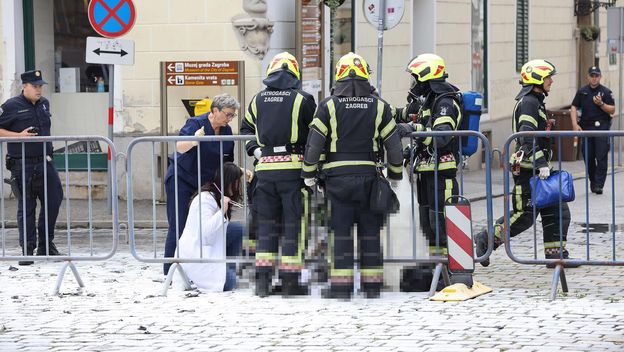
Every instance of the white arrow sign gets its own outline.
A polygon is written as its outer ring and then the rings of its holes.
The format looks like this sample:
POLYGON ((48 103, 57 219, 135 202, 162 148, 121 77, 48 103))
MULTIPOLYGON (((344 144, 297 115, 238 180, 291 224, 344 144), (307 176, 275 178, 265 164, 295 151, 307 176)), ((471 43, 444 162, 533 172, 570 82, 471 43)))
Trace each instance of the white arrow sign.
POLYGON ((86 63, 122 65, 134 65, 134 40, 111 39, 98 37, 87 37, 86 54, 86 63))

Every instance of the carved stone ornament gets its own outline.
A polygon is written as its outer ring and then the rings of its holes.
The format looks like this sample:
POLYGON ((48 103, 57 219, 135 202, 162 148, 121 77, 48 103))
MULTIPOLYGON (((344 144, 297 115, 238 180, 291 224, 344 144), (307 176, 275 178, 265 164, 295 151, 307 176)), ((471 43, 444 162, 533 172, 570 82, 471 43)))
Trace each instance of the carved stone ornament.
POLYGON ((267 7, 266 0, 244 0, 243 7, 247 14, 238 14, 232 18, 232 23, 236 31, 242 51, 247 51, 262 61, 269 48, 269 40, 273 30, 274 23, 268 20, 266 16, 267 7))

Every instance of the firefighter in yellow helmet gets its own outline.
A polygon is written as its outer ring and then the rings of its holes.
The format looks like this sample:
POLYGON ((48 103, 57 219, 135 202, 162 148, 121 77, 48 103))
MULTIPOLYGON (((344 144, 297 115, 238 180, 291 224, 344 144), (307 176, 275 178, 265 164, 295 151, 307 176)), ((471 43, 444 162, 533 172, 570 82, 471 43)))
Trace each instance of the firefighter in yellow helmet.
MULTIPOLYGON (((522 137, 517 139, 515 151, 511 156, 510 163, 514 179, 513 202, 513 211, 510 215, 510 237, 515 236, 528 229, 533 225, 534 217, 529 180, 534 174, 545 180, 550 174, 550 168, 551 148, 549 138, 545 137, 536 138, 534 147, 534 138, 522 137)), ((548 124, 544 100, 550 91, 556 71, 555 66, 546 60, 536 59, 528 62, 523 65, 520 72, 522 88, 517 96, 512 119, 512 133, 527 131, 545 131, 550 129, 548 124)), ((537 210, 542 217, 543 235, 546 259, 568 259, 569 253, 565 248, 567 233, 570 222, 570 213, 567 203, 561 203, 561 215, 562 223, 560 227, 559 204, 537 210)), ((488 241, 488 235, 485 230, 475 236, 477 256, 481 256, 487 251, 488 241)), ((502 235, 504 217, 496 220, 494 238, 494 250, 502 244, 502 235)), ((490 264, 489 259, 480 263, 485 267, 490 264)))
MULTIPOLYGON (((406 161, 416 175, 416 185, 418 198, 420 225, 429 242, 429 255, 434 256, 445 255, 447 251, 447 240, 444 217, 444 203, 450 196, 458 195, 457 170, 461 163, 459 156, 459 141, 457 137, 448 135, 437 137, 414 138, 405 153, 406 161)), ((462 120, 459 89, 446 81, 447 75, 445 62, 440 56, 429 53, 419 55, 410 61, 407 66, 411 81, 408 96, 408 103, 404 108, 398 109, 395 117, 398 121, 401 136, 406 136, 415 131, 428 131, 449 132, 457 130, 462 120)))
POLYGON ((336 82, 331 96, 320 103, 311 125, 306 148, 302 176, 309 187, 313 186, 318 178, 324 179, 325 191, 329 201, 331 231, 330 240, 330 288, 324 297, 349 299, 353 291, 354 279, 353 227, 357 223, 357 230, 362 288, 367 298, 375 298, 379 296, 383 280, 383 262, 380 239, 380 230, 385 214, 372 211, 370 207, 371 188, 377 176, 382 142, 387 152, 388 177, 393 180, 400 180, 402 176, 402 161, 401 144, 391 112, 390 106, 376 95, 372 94, 373 90, 369 82, 370 69, 364 58, 354 53, 348 53, 337 62, 335 76, 336 82), (327 157, 320 171, 318 165, 323 153, 327 157))
POLYGON ((298 295, 307 294, 307 287, 300 284, 300 277, 303 266, 303 256, 306 237, 310 190, 305 185, 300 176, 303 160, 304 149, 316 106, 314 99, 311 95, 301 90, 301 74, 298 62, 293 55, 283 52, 274 56, 269 64, 264 81, 266 88, 255 95, 251 100, 241 127, 241 134, 255 135, 255 139, 246 143, 247 154, 257 159, 255 170, 257 183, 251 199, 257 220, 256 267, 256 294, 263 298, 272 292, 271 283, 274 266, 279 264, 279 274, 282 284, 282 294, 287 295, 298 295), (281 256, 278 257, 278 243, 281 243, 281 256))

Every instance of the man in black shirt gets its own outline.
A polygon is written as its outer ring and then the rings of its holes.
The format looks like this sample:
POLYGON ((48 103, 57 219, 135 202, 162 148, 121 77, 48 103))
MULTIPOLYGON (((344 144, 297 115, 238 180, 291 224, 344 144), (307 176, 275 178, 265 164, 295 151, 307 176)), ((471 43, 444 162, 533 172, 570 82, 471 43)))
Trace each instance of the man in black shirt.
MULTIPOLYGON (((609 130, 611 122, 611 116, 615 111, 614 100, 610 89, 600 84, 601 72, 597 66, 591 66, 588 72, 588 84, 577 91, 571 106, 570 110, 573 129, 577 131, 588 130, 609 130), (578 109, 583 113, 578 120, 578 109)), ((587 143, 587 151, 584 145, 582 149, 585 159, 588 165, 588 170, 591 191, 597 194, 602 194, 607 172, 607 158, 610 146, 608 137, 590 137, 583 140, 587 143)))

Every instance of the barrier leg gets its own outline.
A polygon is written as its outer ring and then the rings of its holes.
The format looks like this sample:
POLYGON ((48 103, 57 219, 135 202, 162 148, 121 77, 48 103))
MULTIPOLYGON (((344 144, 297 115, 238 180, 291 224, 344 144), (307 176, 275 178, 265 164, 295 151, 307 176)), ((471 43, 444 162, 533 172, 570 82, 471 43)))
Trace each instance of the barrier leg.
POLYGON ((84 288, 84 284, 74 264, 70 261, 66 261, 63 266, 62 266, 58 275, 55 287, 53 293, 54 295, 58 295, 60 290, 61 285, 63 281, 65 273, 68 267, 70 268, 80 288, 84 288))
POLYGON ((169 269, 168 274, 162 288, 160 296, 167 296, 167 292, 171 284, 175 271, 179 270, 180 274, 182 277, 185 289, 186 291, 191 289, 190 281, 187 276, 180 264, 176 262, 177 263, 173 263, 169 269))
POLYGON ((443 273, 444 270, 446 276, 444 279, 445 281, 448 280, 448 273, 443 263, 437 263, 435 268, 430 289, 428 296, 431 297, 435 295, 437 286, 441 275, 445 275, 443 273))
POLYGON ((568 293, 568 287, 564 269, 562 264, 558 264, 555 268, 551 285, 551 301, 555 300, 556 298, 559 281, 561 281, 562 291, 568 293))

